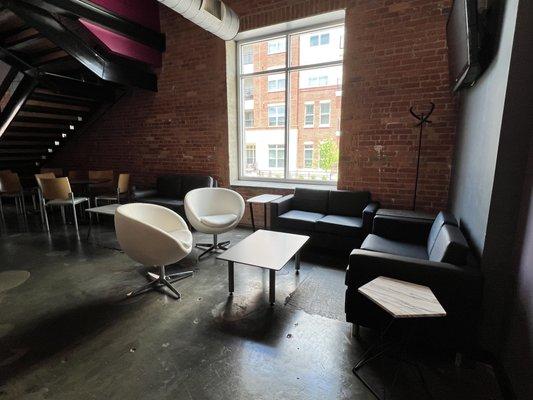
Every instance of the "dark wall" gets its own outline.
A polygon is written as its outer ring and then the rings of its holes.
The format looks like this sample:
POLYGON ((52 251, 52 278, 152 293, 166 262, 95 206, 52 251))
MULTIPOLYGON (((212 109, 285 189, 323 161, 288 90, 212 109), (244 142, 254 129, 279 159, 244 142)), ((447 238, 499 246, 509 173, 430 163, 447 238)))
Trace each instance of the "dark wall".
POLYGON ((531 398, 533 377, 531 377, 531 353, 533 314, 531 295, 533 288, 531 268, 531 178, 527 168, 533 125, 531 114, 533 107, 533 20, 533 3, 525 0, 509 0, 506 4, 501 24, 501 33, 495 57, 483 76, 474 87, 464 92, 460 108, 461 117, 458 132, 457 154, 450 200, 452 209, 461 220, 462 226, 478 253, 485 278, 483 319, 480 341, 482 347, 496 355, 504 364, 519 398, 531 398))

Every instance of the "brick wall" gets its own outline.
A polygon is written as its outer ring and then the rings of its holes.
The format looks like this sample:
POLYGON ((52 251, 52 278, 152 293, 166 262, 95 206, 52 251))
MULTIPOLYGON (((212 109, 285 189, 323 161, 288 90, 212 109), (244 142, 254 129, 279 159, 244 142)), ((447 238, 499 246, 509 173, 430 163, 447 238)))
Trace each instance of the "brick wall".
MULTIPOLYGON (((348 189, 367 188, 386 206, 410 207, 412 202, 416 161, 417 131, 407 110, 413 104, 422 110, 431 99, 438 106, 432 118, 433 126, 424 132, 418 209, 432 210, 446 207, 454 137, 455 105, 449 90, 445 45, 445 24, 451 0, 323 0, 309 1, 269 0, 243 1, 227 1, 241 17, 242 30, 268 25, 347 7, 346 25, 340 172, 339 187, 348 189)), ((70 168, 112 168, 118 171, 130 171, 135 184, 150 184, 158 174, 166 172, 190 172, 211 174, 224 186, 229 184, 227 111, 225 73, 225 43, 162 6, 161 11, 162 30, 167 34, 167 48, 160 73, 158 93, 135 90, 120 100, 103 118, 80 137, 73 140, 49 163, 70 168)), ((245 197, 277 190, 254 188, 237 188, 245 197)))

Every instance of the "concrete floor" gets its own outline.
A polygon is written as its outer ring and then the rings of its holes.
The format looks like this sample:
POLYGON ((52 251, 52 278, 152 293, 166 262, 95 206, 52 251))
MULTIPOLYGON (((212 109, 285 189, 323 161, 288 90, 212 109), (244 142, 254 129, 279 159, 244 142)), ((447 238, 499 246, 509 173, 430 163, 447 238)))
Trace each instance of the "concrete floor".
MULTIPOLYGON (((276 306, 268 305, 268 274, 258 269, 237 265, 235 269, 235 296, 228 297, 226 264, 213 257, 199 263, 195 260, 196 251, 172 270, 194 269, 195 275, 176 284, 183 297, 179 301, 158 292, 150 292, 132 299, 125 299, 125 293, 145 283, 145 269, 120 252, 107 247, 118 246, 110 221, 95 228, 92 242, 85 241, 86 225, 81 226, 81 241, 77 238, 72 226, 64 226, 57 217, 52 222, 50 235, 43 233, 36 215, 31 216, 27 226, 8 209, 0 243, 0 399, 365 399, 374 398, 351 373, 351 368, 375 337, 372 331, 363 329, 361 342, 351 336, 349 324, 344 321, 344 260, 310 250, 303 256, 301 273, 296 275, 291 263, 278 273, 276 306)), ((498 391, 491 371, 483 365, 474 363, 458 369, 453 366, 451 355, 431 353, 422 367, 434 399, 499 399, 498 391)), ((427 399, 415 374, 407 368, 402 368, 395 389, 386 398, 403 399, 427 399)), ((386 358, 368 366, 363 373, 380 390, 390 382, 396 363, 386 358)), ((252 232, 240 229, 224 236, 235 243, 252 232)), ((195 241, 209 238, 195 233, 195 241)))

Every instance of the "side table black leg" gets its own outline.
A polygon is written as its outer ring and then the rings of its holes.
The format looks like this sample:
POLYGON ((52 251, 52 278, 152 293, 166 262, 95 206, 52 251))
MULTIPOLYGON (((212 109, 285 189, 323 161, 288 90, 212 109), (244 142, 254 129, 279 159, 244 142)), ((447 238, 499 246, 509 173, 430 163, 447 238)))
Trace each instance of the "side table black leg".
POLYGON ((267 203, 264 203, 264 229, 267 230, 267 203))
POLYGON ((250 206, 250 210, 252 226, 254 232, 256 231, 254 219, 253 208, 253 204, 251 203, 248 205, 250 206))
POLYGON ((87 241, 91 240, 90 239, 90 236, 92 228, 92 217, 91 212, 87 213, 89 214, 89 225, 87 233, 87 241))
POLYGON ((230 295, 233 295, 234 289, 234 262, 232 261, 228 261, 228 273, 229 287, 229 291, 230 295))

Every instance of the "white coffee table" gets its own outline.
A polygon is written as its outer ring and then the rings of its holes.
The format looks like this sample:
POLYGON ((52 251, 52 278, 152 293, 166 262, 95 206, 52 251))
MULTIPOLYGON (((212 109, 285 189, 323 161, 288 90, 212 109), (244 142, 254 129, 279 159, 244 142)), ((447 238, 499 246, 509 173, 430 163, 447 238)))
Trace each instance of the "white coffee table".
POLYGON ((90 236, 92 229, 92 215, 94 214, 98 216, 99 215, 105 215, 114 216, 117 208, 122 204, 118 204, 114 203, 116 204, 110 204, 102 206, 89 208, 85 210, 89 215, 89 227, 87 233, 87 241, 90 237, 90 236))
POLYGON ((269 301, 272 306, 275 302, 275 273, 283 268, 293 256, 295 259, 295 269, 298 274, 300 267, 300 250, 310 238, 308 236, 263 230, 258 230, 246 238, 217 257, 217 258, 228 262, 229 291, 231 296, 234 291, 234 264, 238 263, 265 269, 269 270, 269 301))

